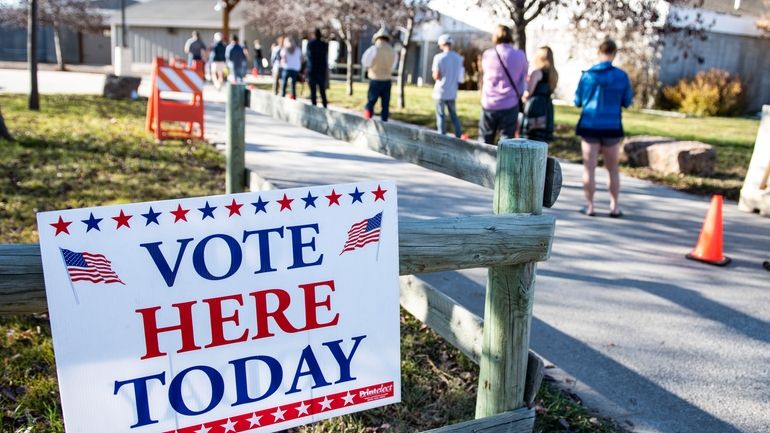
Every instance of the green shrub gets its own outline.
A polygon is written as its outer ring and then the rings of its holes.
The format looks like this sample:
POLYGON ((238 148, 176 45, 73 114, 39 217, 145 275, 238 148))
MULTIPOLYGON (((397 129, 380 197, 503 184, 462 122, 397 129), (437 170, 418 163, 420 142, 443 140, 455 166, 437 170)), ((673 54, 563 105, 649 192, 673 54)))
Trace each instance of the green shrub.
POLYGON ((677 84, 663 88, 663 95, 678 111, 692 115, 701 116, 731 116, 741 114, 744 108, 743 91, 743 85, 739 77, 731 76, 728 72, 717 69, 711 69, 699 72, 693 79, 681 79, 677 84))

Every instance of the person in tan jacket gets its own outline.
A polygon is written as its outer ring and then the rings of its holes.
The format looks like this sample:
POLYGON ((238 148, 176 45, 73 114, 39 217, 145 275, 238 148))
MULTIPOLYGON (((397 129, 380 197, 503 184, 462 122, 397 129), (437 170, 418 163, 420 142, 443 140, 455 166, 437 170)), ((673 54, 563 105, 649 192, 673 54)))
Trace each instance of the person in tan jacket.
POLYGON ((374 44, 365 51, 362 57, 362 66, 367 68, 369 81, 368 96, 368 101, 365 107, 364 117, 368 119, 372 117, 374 106, 379 98, 381 102, 381 119, 384 123, 388 120, 390 96, 391 90, 391 75, 396 58, 396 54, 395 50, 390 43, 390 37, 383 27, 373 37, 374 44))

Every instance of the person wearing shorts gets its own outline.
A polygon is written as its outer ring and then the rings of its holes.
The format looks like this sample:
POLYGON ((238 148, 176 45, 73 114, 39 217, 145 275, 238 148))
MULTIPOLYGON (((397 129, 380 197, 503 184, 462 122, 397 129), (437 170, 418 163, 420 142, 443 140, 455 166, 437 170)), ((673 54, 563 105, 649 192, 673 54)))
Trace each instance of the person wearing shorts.
POLYGON ((210 70, 211 79, 218 91, 222 87, 225 78, 226 60, 226 51, 227 47, 223 40, 221 33, 217 32, 214 36, 214 40, 212 44, 211 53, 212 51, 211 72, 210 70))
POLYGON ((628 76, 624 71, 612 65, 618 46, 611 40, 606 40, 598 48, 599 63, 583 72, 575 96, 575 105, 582 108, 581 115, 575 133, 582 138, 581 144, 583 163, 583 187, 587 205, 580 211, 589 216, 594 216, 595 171, 599 153, 603 156, 605 166, 609 174, 610 209, 609 216, 615 218, 623 217, 619 204, 620 183, 619 170, 620 145, 623 140, 624 133, 622 125, 622 109, 631 106, 633 93, 628 76))

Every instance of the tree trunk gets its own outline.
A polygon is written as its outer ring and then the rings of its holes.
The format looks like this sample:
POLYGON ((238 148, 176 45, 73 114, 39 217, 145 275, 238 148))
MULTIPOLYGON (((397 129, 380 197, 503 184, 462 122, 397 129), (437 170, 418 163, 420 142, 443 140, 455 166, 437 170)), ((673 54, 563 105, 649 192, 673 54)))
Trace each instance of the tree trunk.
POLYGON ((527 22, 525 16, 526 4, 525 0, 516 0, 516 4, 515 8, 511 9, 511 17, 510 17, 514 24, 514 29, 513 27, 514 34, 518 48, 526 52, 526 41, 527 43, 526 28, 527 22))
POLYGON ((526 30, 526 24, 522 23, 517 23, 515 29, 517 40, 517 44, 520 49, 526 52, 526 45, 527 41, 526 30))
POLYGON ((344 42, 346 47, 346 77, 347 95, 352 97, 353 93, 353 45, 349 38, 346 37, 344 42))
POLYGON ((13 138, 7 128, 1 111, 0 112, 0 138, 3 138, 9 141, 13 141, 13 138))
POLYGON ((27 26, 28 29, 27 42, 28 68, 30 72, 30 93, 28 99, 28 109, 38 111, 40 108, 38 86, 37 42, 38 6, 38 0, 30 0, 29 4, 27 26))
POLYGON ((223 15, 222 16, 222 36, 224 41, 229 41, 229 24, 230 6, 228 2, 222 10, 223 15))
POLYGON ((58 70, 63 71, 66 69, 63 57, 61 41, 61 30, 60 26, 58 22, 53 22, 53 30, 55 50, 57 62, 57 66, 58 70))
POLYGON ((406 31, 402 47, 400 51, 400 56, 397 81, 398 93, 398 107, 402 109, 405 108, 405 99, 406 63, 408 52, 411 42, 412 32, 414 24, 414 17, 410 16, 407 21, 406 31))

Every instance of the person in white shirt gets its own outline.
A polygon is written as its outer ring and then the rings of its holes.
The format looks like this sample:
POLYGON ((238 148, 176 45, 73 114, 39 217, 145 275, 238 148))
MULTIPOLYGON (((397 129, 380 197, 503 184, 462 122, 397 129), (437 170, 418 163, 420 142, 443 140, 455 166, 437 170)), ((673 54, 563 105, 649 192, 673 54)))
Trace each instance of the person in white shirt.
POLYGON ((301 64, 302 50, 294 42, 292 37, 288 36, 284 40, 284 46, 280 52, 281 60, 280 58, 282 73, 282 83, 281 96, 286 96, 288 80, 291 79, 291 99, 296 99, 296 85, 301 68, 301 64))
POLYGON ((453 38, 448 34, 442 34, 437 41, 442 52, 434 56, 432 66, 432 76, 435 81, 433 95, 436 109, 437 129, 442 134, 447 134, 445 107, 448 111, 453 125, 455 136, 466 139, 467 135, 463 134, 461 124, 456 111, 456 101, 459 84, 464 82, 464 60, 458 53, 452 50, 453 38))

